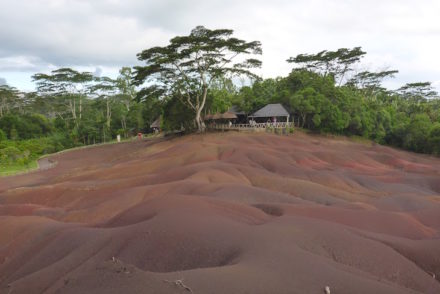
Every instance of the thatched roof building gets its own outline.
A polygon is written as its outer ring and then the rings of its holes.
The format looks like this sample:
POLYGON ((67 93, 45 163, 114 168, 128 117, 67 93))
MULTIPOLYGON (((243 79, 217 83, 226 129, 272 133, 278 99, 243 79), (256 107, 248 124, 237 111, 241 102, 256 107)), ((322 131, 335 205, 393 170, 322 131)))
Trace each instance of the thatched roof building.
POLYGON ((160 117, 156 119, 150 126, 151 129, 160 129, 161 121, 161 117, 160 117))
POLYGON ((283 105, 278 103, 279 104, 269 104, 265 106, 248 117, 255 118, 264 118, 281 117, 285 117, 289 118, 290 115, 288 111, 285 109, 283 105))
POLYGON ((237 115, 231 112, 227 111, 227 112, 221 114, 221 119, 236 119, 237 117, 237 115))
POLYGON ((234 105, 233 106, 229 108, 228 112, 233 113, 238 116, 242 115, 246 115, 247 114, 243 111, 240 111, 238 107, 239 106, 234 105))

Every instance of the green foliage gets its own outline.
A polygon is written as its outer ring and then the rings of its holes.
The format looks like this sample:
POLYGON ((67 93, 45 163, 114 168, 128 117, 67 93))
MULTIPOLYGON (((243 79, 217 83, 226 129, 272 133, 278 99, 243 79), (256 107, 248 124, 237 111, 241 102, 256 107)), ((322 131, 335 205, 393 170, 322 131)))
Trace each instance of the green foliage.
POLYGON ((431 127, 431 122, 429 118, 426 114, 417 114, 412 117, 406 129, 406 134, 403 141, 403 148, 411 150, 417 152, 424 152, 428 151, 428 147, 426 143, 428 138, 431 127))
POLYGON ((47 154, 56 152, 77 146, 68 135, 57 133, 47 137, 24 140, 4 140, 0 142, 0 166, 3 171, 12 168, 18 170, 20 166, 24 168, 28 167, 31 163, 41 156, 47 154))
POLYGON ((0 142, 5 141, 7 138, 7 136, 5 132, 1 129, 0 130, 0 142))
POLYGON ((435 122, 437 123, 433 124, 430 130, 428 139, 429 147, 432 153, 438 155, 440 155, 440 124, 439 122, 435 122))
POLYGON ((301 68, 316 72, 324 76, 331 75, 341 83, 346 73, 352 70, 352 66, 358 62, 367 52, 362 51, 361 47, 356 47, 352 49, 342 48, 335 51, 329 51, 325 50, 315 54, 300 54, 295 57, 288 58, 287 62, 295 64, 301 68))
POLYGON ((35 138, 48 135, 52 132, 53 128, 52 124, 47 118, 42 115, 38 114, 29 114, 24 115, 12 114, 8 114, 0 118, 0 128, 7 134, 9 139, 15 140, 20 139, 26 139, 35 138))
POLYGON ((243 87, 237 95, 236 100, 235 98, 234 104, 238 105, 238 107, 246 113, 251 113, 251 112, 260 108, 264 106, 267 102, 266 97, 258 97, 254 95, 253 88, 249 87, 243 87))
POLYGON ((232 81, 224 79, 213 84, 213 86, 209 89, 207 97, 205 109, 210 113, 217 113, 217 112, 221 113, 225 112, 232 106, 235 95, 237 92, 234 85, 232 81))
POLYGON ((430 83, 417 83, 407 84, 395 92, 388 91, 380 85, 384 79, 393 77, 398 71, 393 70, 378 72, 362 72, 355 75, 345 83, 341 85, 343 76, 352 70, 352 66, 357 63, 364 54, 359 48, 355 48, 352 53, 349 49, 342 49, 335 51, 324 51, 314 55, 300 55, 289 60, 297 65, 286 78, 270 79, 255 82, 251 87, 242 87, 233 100, 233 104, 248 113, 252 113, 268 103, 281 103, 289 108, 295 123, 301 127, 318 132, 359 136, 373 140, 381 144, 388 144, 413 151, 418 152, 439 154, 440 126, 440 100, 436 99, 438 95, 432 88, 430 83), (350 57, 343 61, 345 54, 350 57))
POLYGON ((235 76, 248 76, 256 78, 258 77, 249 70, 261 66, 261 61, 253 58, 248 58, 241 61, 235 62, 237 56, 253 55, 262 53, 260 41, 248 42, 232 37, 233 31, 225 29, 211 30, 199 25, 186 36, 177 36, 171 39, 169 45, 164 47, 155 47, 147 49, 138 54, 138 59, 147 63, 142 67, 135 67, 136 71, 134 78, 135 84, 139 86, 144 85, 143 89, 139 92, 139 99, 148 99, 160 97, 164 98, 174 97, 178 99, 192 111, 199 131, 203 131, 203 123, 201 114, 204 109, 208 93, 214 83, 222 78, 231 78, 235 76))
POLYGON ((5 146, 5 148, 0 149, 0 164, 6 166, 11 164, 16 161, 17 161, 22 157, 24 156, 24 153, 14 146, 5 146))
POLYGON ((413 99, 417 101, 422 101, 426 99, 432 98, 437 96, 438 94, 432 87, 430 82, 418 82, 416 83, 409 83, 403 86, 397 90, 403 97, 409 99, 413 99))
POLYGON ((195 126, 194 118, 191 110, 185 104, 181 103, 179 99, 173 98, 166 102, 163 108, 163 119, 162 126, 165 131, 182 130, 189 131, 194 130, 195 126))

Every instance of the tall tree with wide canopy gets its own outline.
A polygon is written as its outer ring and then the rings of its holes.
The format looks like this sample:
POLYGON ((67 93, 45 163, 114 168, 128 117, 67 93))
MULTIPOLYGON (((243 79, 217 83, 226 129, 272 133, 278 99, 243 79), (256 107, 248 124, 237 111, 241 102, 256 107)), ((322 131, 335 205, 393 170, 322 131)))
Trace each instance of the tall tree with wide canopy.
POLYGON ((83 110, 82 106, 83 99, 88 91, 88 86, 93 80, 93 75, 88 72, 79 72, 69 68, 61 68, 51 72, 51 74, 47 74, 39 73, 32 76, 33 81, 37 83, 37 90, 40 94, 59 97, 63 98, 67 98, 68 104, 68 108, 77 127, 82 117, 83 110), (80 102, 77 104, 77 99, 80 102))
POLYGON ((94 79, 97 83, 91 87, 91 92, 95 94, 99 98, 106 100, 106 120, 105 124, 108 130, 110 129, 111 125, 111 118, 112 112, 111 105, 117 94, 118 88, 117 84, 117 80, 112 79, 108 77, 102 77, 94 79))
POLYGON ((10 111, 10 110, 13 106, 15 102, 18 98, 19 94, 18 90, 12 87, 10 87, 6 85, 1 85, 0 88, 0 118, 6 113, 10 111))
POLYGON ((415 101, 419 101, 428 100, 433 98, 438 97, 438 93, 436 92, 432 86, 431 82, 418 82, 414 83, 408 83, 397 90, 398 93, 403 97, 407 99, 414 99, 415 101))
POLYGON ((374 96, 379 92, 387 91, 382 87, 382 83, 384 79, 389 78, 393 78, 398 72, 398 70, 387 70, 385 71, 375 72, 363 71, 358 73, 351 78, 347 83, 347 85, 351 86, 358 90, 365 95, 369 97, 374 96))
POLYGON ((335 79, 339 79, 339 85, 341 85, 344 78, 347 73, 352 70, 352 66, 361 60, 362 57, 366 54, 361 47, 356 47, 352 49, 342 48, 335 51, 329 51, 325 50, 315 54, 300 54, 295 57, 291 57, 286 61, 289 63, 293 63, 299 65, 299 67, 314 71, 324 75, 332 74, 335 79))
POLYGON ((198 130, 203 132, 204 126, 201 115, 205 105, 208 91, 213 82, 221 77, 242 76, 257 78, 250 70, 261 66, 261 61, 252 57, 262 53, 261 43, 257 41, 248 42, 232 37, 233 31, 226 29, 211 30, 201 26, 196 26, 188 36, 177 36, 170 40, 170 45, 163 47, 155 47, 145 50, 138 54, 138 59, 147 63, 145 67, 135 67, 134 83, 138 86, 145 85, 139 94, 143 100, 152 97, 176 97, 194 112, 198 130), (250 55, 249 58, 243 58, 244 55, 250 55))

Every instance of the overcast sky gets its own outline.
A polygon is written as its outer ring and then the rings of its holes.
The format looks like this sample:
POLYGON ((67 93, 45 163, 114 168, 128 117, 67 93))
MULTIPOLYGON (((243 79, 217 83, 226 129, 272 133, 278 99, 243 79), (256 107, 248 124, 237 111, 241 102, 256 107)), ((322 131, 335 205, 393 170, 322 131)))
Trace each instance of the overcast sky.
POLYGON ((137 63, 136 54, 143 49, 158 45, 166 45, 171 37, 178 35, 187 35, 196 25, 203 25, 210 29, 223 28, 233 29, 237 37, 250 41, 259 39, 263 46, 263 67, 260 73, 266 78, 286 75, 292 68, 285 60, 300 53, 314 53, 325 49, 334 50, 344 47, 351 48, 360 45, 368 54, 362 64, 361 69, 375 70, 396 69, 400 71, 396 78, 385 86, 395 88, 407 82, 430 81, 440 90, 440 37, 440 0, 288 0, 240 0, 203 0, 158 1, 143 0, 0 0, 0 84, 6 83, 24 90, 33 90, 30 75, 39 72, 48 72, 59 67, 69 67, 114 76, 121 66, 132 66, 137 63))

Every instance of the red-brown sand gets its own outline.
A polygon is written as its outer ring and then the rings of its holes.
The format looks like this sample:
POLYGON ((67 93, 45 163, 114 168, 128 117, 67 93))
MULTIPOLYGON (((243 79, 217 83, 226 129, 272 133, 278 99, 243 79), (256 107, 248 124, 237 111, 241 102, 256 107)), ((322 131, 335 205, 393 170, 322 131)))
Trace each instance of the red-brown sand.
POLYGON ((198 293, 324 293, 327 285, 333 293, 440 293, 440 159, 401 151, 386 147, 355 143, 345 139, 332 139, 298 133, 289 137, 264 134, 219 133, 170 139, 116 144, 72 151, 50 157, 57 164, 52 168, 24 175, 0 179, 0 293, 198 293))

